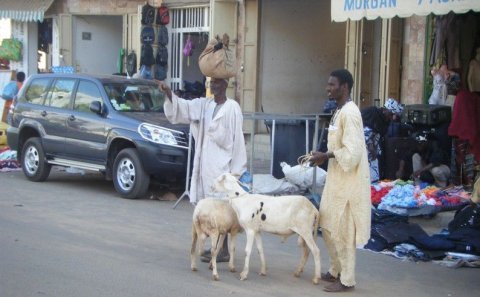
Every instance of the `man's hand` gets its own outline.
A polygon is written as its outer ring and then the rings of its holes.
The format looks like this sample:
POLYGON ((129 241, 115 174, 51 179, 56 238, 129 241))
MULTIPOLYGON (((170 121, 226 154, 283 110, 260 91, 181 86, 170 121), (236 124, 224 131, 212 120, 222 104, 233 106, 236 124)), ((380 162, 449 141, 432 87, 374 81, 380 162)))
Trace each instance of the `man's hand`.
POLYGON ((310 160, 310 165, 313 166, 319 166, 323 164, 329 157, 327 153, 320 152, 316 151, 317 152, 312 152, 312 156, 310 160))
POLYGON ((158 84, 159 88, 167 97, 171 102, 172 98, 172 92, 169 86, 167 85, 162 81, 161 81, 154 79, 154 81, 158 84))

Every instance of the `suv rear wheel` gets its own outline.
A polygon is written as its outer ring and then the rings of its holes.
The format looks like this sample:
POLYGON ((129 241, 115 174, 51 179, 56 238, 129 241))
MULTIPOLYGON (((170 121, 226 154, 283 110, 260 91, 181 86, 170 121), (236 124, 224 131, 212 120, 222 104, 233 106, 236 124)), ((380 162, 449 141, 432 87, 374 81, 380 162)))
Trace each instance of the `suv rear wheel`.
POLYGON ((145 171, 141 163, 136 150, 132 148, 125 148, 116 156, 113 168, 113 180, 116 191, 124 198, 133 199, 144 197, 148 189, 150 177, 145 171))
POLYGON ((26 177, 30 180, 36 182, 40 182, 46 180, 51 170, 51 166, 45 160, 45 154, 39 137, 34 137, 28 139, 23 147, 22 153, 21 160, 22 169, 26 177))

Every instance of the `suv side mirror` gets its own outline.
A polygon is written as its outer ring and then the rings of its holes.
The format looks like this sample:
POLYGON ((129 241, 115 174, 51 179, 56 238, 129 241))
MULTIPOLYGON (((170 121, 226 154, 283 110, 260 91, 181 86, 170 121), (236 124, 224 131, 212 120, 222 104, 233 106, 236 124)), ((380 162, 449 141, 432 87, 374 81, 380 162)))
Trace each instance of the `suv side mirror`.
POLYGON ((100 101, 92 101, 89 106, 90 111, 91 111, 97 114, 102 115, 103 113, 102 109, 102 105, 100 101))

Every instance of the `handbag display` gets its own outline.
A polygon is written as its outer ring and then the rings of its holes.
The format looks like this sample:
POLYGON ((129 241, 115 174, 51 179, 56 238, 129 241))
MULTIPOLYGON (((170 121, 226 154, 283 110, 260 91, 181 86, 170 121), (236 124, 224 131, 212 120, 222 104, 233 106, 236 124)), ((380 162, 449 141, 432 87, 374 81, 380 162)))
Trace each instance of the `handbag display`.
POLYGON ((227 34, 224 34, 221 40, 217 35, 216 38, 209 41, 206 47, 199 57, 199 66, 202 74, 208 77, 223 79, 227 79, 236 76, 236 66, 235 55, 233 51, 228 48, 229 38, 227 34))

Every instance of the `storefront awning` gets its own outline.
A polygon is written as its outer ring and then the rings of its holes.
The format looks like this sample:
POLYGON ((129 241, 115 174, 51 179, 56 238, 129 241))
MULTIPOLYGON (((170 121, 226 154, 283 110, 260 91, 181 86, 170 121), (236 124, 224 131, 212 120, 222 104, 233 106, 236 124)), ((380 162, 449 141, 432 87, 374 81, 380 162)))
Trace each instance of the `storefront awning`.
POLYGON ((480 0, 331 0, 331 15, 332 21, 341 22, 348 20, 359 20, 363 18, 370 20, 375 19, 379 17, 384 18, 392 18, 396 16, 401 17, 408 17, 414 15, 424 16, 432 13, 436 15, 441 15, 446 14, 452 11, 456 13, 465 13, 470 10, 480 11, 480 0))
POLYGON ((5 18, 14 20, 18 21, 29 22, 43 21, 45 11, 50 7, 54 0, 1 0, 0 5, 0 18, 5 18))

